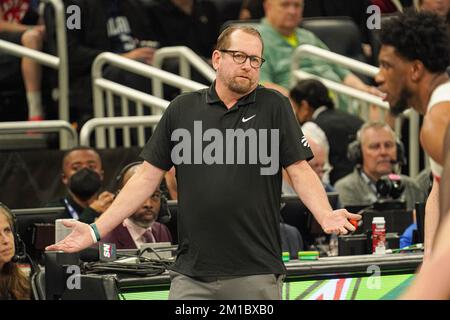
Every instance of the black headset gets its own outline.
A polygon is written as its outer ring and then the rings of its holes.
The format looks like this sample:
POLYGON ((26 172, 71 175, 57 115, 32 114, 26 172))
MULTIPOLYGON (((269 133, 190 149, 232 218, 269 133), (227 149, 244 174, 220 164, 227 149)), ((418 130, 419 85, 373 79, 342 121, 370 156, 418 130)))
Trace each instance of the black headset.
MULTIPOLYGON (((161 191, 161 206, 157 221, 161 223, 166 224, 171 220, 171 214, 170 210, 168 206, 167 198, 163 191, 162 193, 161 191)), ((116 190, 120 190, 120 188, 123 183, 124 176, 125 174, 130 168, 143 163, 142 161, 137 161, 130 163, 123 167, 115 179, 116 183, 116 190)))
MULTIPOLYGON (((362 165, 363 161, 363 159, 360 139, 358 138, 357 139, 349 144, 347 150, 347 158, 353 163, 357 164, 362 165)), ((401 165, 405 165, 407 163, 407 159, 406 157, 403 143, 399 140, 396 140, 397 154, 396 158, 396 162, 401 165)), ((358 133, 358 137, 359 137, 359 131, 358 133)))
POLYGON ((1 202, 0 203, 0 208, 2 208, 6 213, 6 215, 10 216, 8 217, 12 222, 12 230, 14 238, 15 248, 15 252, 13 257, 11 261, 13 262, 17 262, 25 258, 27 254, 26 253, 26 247, 18 232, 17 225, 17 220, 15 215, 6 205, 1 202))

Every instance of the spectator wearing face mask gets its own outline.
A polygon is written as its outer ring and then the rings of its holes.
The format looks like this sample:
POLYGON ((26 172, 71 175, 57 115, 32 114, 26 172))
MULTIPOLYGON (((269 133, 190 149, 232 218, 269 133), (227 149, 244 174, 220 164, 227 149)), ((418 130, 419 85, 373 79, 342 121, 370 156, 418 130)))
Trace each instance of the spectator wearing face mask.
POLYGON ((62 206, 66 208, 66 212, 67 218, 72 218, 85 223, 91 223, 109 207, 113 200, 114 195, 107 191, 99 192, 102 185, 103 175, 102 163, 99 154, 93 148, 85 147, 77 147, 70 150, 64 155, 62 165, 62 182, 66 187, 67 191, 65 196, 48 204, 47 206, 62 206))

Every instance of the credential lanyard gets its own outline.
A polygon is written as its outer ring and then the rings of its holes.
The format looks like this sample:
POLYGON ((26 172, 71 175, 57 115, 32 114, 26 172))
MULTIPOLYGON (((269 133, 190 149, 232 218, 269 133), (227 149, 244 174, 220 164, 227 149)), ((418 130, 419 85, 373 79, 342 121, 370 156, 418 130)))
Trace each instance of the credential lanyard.
POLYGON ((66 198, 65 197, 64 202, 65 203, 67 210, 68 208, 69 213, 73 219, 79 220, 79 216, 75 209, 70 205, 66 198))

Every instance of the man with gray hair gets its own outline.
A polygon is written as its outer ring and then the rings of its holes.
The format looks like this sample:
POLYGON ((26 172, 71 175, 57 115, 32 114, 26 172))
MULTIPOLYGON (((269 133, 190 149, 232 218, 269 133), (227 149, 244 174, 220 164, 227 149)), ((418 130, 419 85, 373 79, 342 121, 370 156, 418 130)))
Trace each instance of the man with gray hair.
MULTIPOLYGON (((356 163, 354 171, 336 182, 335 187, 344 206, 363 205, 371 205, 379 199, 376 187, 377 181, 383 176, 394 173, 396 164, 402 161, 402 153, 394 131, 387 124, 379 122, 368 122, 363 125, 357 134, 357 140, 349 145, 349 158, 356 163)), ((425 195, 414 180, 402 174, 401 179, 405 187, 402 197, 406 202, 407 209, 413 210, 416 202, 421 202, 425 201, 425 195)))

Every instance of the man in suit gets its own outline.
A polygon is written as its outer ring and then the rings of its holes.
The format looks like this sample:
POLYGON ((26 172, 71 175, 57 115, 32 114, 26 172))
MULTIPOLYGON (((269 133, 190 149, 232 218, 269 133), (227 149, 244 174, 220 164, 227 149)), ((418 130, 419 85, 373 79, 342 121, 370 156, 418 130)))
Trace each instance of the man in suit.
POLYGON ((296 116, 300 124, 310 121, 314 122, 324 131, 329 143, 330 148, 329 153, 329 162, 333 168, 329 177, 331 185, 339 179, 352 172, 354 166, 347 160, 347 145, 356 138, 356 133, 364 122, 358 117, 336 109, 333 102, 329 96, 327 88, 317 79, 300 80, 290 92, 290 98, 293 105, 296 116))
MULTIPOLYGON (((105 237, 103 241, 110 243, 115 243, 117 249, 132 249, 139 248, 143 243, 162 242, 172 242, 172 237, 168 228, 163 224, 156 221, 161 209, 161 203, 163 195, 159 187, 141 206, 133 215, 126 219, 105 237)), ((141 163, 135 163, 130 166, 125 167, 122 174, 118 177, 119 186, 120 190, 136 172, 141 163)))

